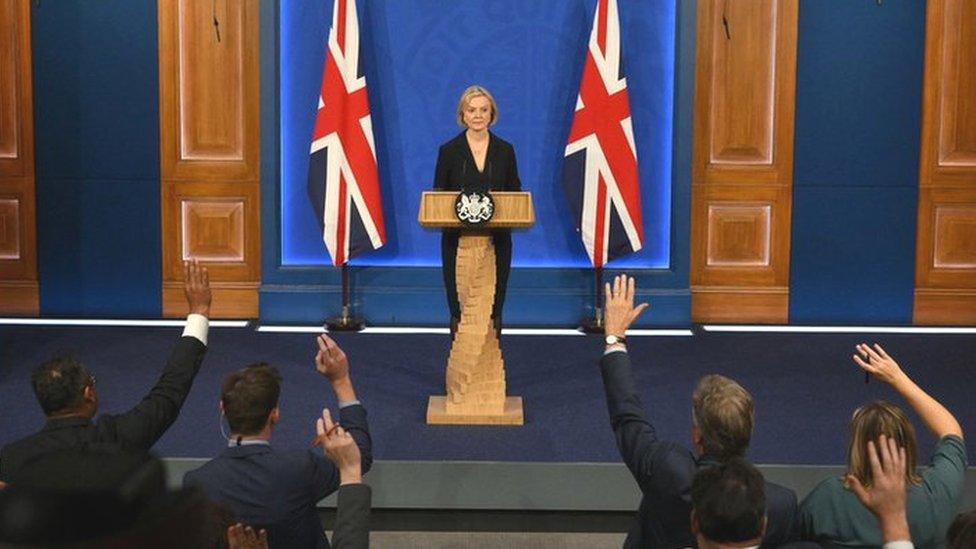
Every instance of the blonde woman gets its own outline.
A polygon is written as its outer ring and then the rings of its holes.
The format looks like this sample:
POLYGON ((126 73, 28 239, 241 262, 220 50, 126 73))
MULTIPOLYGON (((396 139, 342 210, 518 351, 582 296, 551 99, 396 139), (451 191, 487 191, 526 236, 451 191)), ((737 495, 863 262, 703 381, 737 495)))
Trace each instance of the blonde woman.
MULTIPOLYGON (((434 189, 446 191, 517 191, 521 189, 513 146, 488 130, 498 120, 498 108, 492 95, 483 87, 475 85, 464 90, 459 100, 456 114, 458 124, 466 129, 440 147, 435 172, 434 189)), ((512 254, 511 233, 507 230, 494 230, 492 234, 496 257, 496 290, 492 315, 496 331, 501 331, 501 318, 512 254)), ((451 319, 451 334, 455 334, 461 314, 456 281, 456 260, 459 232, 455 230, 445 230, 442 235, 442 251, 443 273, 451 319)))
POLYGON ((905 450, 905 482, 908 487, 907 502, 907 516, 912 540, 916 547, 944 547, 946 530, 955 516, 963 487, 967 457, 961 426, 953 415, 941 404, 922 390, 879 345, 870 346, 862 344, 857 346, 853 359, 861 368, 890 386, 906 400, 938 440, 933 455, 931 466, 920 473, 916 470, 917 458, 917 442, 914 429, 906 414, 897 406, 887 401, 872 402, 855 411, 850 422, 847 473, 845 478, 829 478, 819 484, 800 505, 800 528, 802 537, 848 547, 881 547, 882 539, 877 520, 859 502, 853 487, 857 485, 871 487, 874 482, 868 444, 883 435, 905 450))

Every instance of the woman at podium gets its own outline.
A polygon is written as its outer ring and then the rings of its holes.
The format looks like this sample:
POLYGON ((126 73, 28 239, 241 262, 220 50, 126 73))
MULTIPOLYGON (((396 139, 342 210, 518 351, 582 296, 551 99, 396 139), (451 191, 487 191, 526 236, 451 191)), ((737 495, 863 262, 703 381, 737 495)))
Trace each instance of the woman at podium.
MULTIPOLYGON (((521 185, 518 175, 514 147, 488 130, 498 119, 498 108, 491 94, 483 87, 475 85, 467 88, 461 95, 457 108, 457 123, 466 130, 440 146, 435 172, 434 189, 442 191, 521 191, 521 185)), ((441 244, 443 273, 451 317, 451 335, 456 332, 461 313, 456 280, 456 260, 460 231, 446 228, 442 234, 441 244)), ((511 261, 512 247, 510 230, 492 230, 492 239, 496 256, 496 286, 492 317, 496 332, 500 332, 502 313, 511 261)))

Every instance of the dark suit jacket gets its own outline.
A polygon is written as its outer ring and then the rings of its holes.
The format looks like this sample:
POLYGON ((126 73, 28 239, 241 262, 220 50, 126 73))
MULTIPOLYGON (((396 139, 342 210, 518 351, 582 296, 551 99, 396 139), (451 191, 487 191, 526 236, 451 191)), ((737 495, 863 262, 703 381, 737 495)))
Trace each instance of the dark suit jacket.
POLYGON ((514 148, 510 144, 489 131, 489 143, 483 171, 479 172, 467 141, 464 130, 459 135, 442 145, 439 150, 435 173, 434 190, 457 191, 474 186, 488 185, 491 191, 521 191, 521 184, 518 174, 514 148))
POLYGON ((360 483, 340 486, 338 493, 337 514, 332 541, 332 549, 361 549, 369 547, 369 519, 371 507, 371 489, 368 485, 360 483))
MULTIPOLYGON (((238 521, 251 526, 268 530, 270 547, 287 548, 328 548, 329 544, 316 510, 317 502, 338 489, 340 480, 338 470, 324 455, 320 448, 313 448, 305 451, 279 452, 269 445, 228 446, 220 455, 184 477, 184 486, 201 488, 209 497, 230 507, 238 521)), ((359 404, 340 409, 340 423, 353 437, 361 451, 363 472, 368 471, 372 461, 370 440, 365 409, 359 404)))
MULTIPOLYGON (((716 463, 706 455, 698 459, 686 448, 676 443, 659 440, 653 427, 647 419, 636 389, 628 354, 624 352, 613 352, 602 356, 601 367, 611 421, 621 455, 640 487, 643 495, 636 522, 628 534, 625 547, 663 548, 696 546, 690 529, 691 489, 693 478, 698 469, 716 463)), ((775 546, 793 539, 797 515, 797 501, 793 491, 766 481, 767 514, 768 520, 763 546, 775 546)))
POLYGON ((0 452, 0 479, 14 481, 18 470, 26 463, 38 456, 58 450, 91 448, 102 450, 116 449, 140 452, 145 452, 160 438, 177 417, 205 355, 206 346, 195 337, 185 336, 178 341, 159 380, 141 402, 129 411, 119 415, 102 414, 95 422, 82 418, 66 418, 49 420, 40 432, 8 444, 0 452))

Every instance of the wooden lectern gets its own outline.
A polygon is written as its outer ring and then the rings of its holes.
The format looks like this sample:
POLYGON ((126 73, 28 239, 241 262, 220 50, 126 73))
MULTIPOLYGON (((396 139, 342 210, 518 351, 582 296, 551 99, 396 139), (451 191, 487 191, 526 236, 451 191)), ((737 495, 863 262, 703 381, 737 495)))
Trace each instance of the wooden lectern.
POLYGON ((491 193, 495 208, 491 220, 474 228, 459 221, 455 213, 456 192, 426 192, 422 194, 418 221, 425 228, 451 228, 461 230, 457 252, 456 273, 461 316, 448 361, 446 379, 447 396, 430 396, 427 412, 427 424, 471 424, 522 425, 524 421, 522 397, 506 397, 506 384, 503 358, 491 317, 495 296, 496 273, 494 248, 489 230, 503 228, 529 228, 535 221, 530 192, 499 192, 491 193))

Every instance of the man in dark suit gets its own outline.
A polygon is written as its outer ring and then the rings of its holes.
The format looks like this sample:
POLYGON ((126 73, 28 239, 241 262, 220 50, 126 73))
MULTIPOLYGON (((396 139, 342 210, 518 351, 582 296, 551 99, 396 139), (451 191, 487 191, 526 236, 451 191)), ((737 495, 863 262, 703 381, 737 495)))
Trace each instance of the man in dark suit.
MULTIPOLYGON (((695 453, 676 443, 660 440, 646 416, 636 389, 626 345, 625 331, 648 304, 634 305, 635 284, 633 279, 623 275, 615 278, 613 286, 606 285, 605 329, 606 347, 601 360, 601 368, 612 426, 621 455, 637 481, 643 494, 636 522, 628 534, 625 547, 693 547, 695 542, 690 523, 692 483, 697 470, 744 456, 749 444, 753 427, 754 409, 751 395, 735 381, 718 375, 705 376, 700 382, 693 395, 693 424, 692 437, 695 453)), ((796 495, 788 488, 765 482, 767 522, 763 546, 774 546, 788 541, 793 537, 797 511, 796 495)))
MULTIPOLYGON (((230 507, 239 521, 257 529, 266 529, 270 547, 307 548, 328 548, 329 544, 316 511, 316 503, 340 487, 340 472, 319 448, 293 452, 277 452, 270 444, 273 429, 280 419, 279 400, 281 379, 276 369, 265 364, 256 364, 234 372, 224 380, 220 406, 227 419, 231 432, 227 448, 220 455, 184 477, 184 486, 201 488, 211 498, 230 507)), ((353 439, 361 454, 361 471, 368 471, 371 464, 371 445, 365 409, 357 399, 349 374, 348 361, 343 351, 328 336, 320 335, 317 340, 319 349, 315 359, 317 371, 329 380, 339 402, 341 429, 353 439)), ((317 443, 325 442, 319 436, 317 443)))
POLYGON ((146 451, 161 437, 177 417, 202 362, 206 349, 211 297, 207 270, 194 262, 185 264, 185 292, 190 312, 183 335, 174 348, 161 377, 143 400, 128 412, 118 415, 103 414, 94 422, 99 402, 95 379, 82 364, 72 358, 58 358, 37 366, 32 375, 33 390, 47 418, 47 422, 40 432, 8 444, 0 452, 0 479, 16 484, 17 471, 33 459, 51 452, 78 448, 82 449, 146 451))

